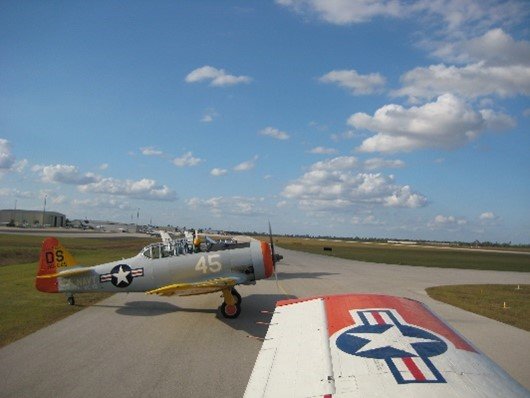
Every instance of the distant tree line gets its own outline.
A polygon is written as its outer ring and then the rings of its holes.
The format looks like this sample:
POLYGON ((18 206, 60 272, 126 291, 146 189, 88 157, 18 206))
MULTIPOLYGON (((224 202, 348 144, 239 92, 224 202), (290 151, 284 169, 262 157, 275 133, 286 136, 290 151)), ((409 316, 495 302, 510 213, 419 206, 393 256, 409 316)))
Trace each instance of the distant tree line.
MULTIPOLYGON (((390 241, 408 242, 412 243, 414 242, 421 245, 440 245, 456 247, 480 247, 503 248, 530 248, 530 244, 512 244, 512 242, 500 242, 482 241, 476 240, 472 242, 460 241, 442 241, 422 240, 395 238, 358 237, 360 236, 349 237, 329 235, 295 234, 273 234, 278 237, 293 238, 326 239, 346 241, 353 241, 367 243, 386 243, 390 241)), ((237 235, 260 236, 264 236, 268 235, 268 232, 247 231, 225 231, 229 234, 237 235)))

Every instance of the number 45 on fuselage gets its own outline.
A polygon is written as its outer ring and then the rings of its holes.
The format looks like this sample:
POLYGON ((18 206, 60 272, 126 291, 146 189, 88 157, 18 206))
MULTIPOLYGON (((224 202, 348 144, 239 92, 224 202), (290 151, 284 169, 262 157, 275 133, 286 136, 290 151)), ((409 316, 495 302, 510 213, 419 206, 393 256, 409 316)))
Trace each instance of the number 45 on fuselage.
POLYGON ((241 311, 241 297, 234 287, 240 284, 255 284, 256 280, 268 278, 275 272, 275 265, 282 257, 275 254, 273 244, 252 240, 248 246, 210 252, 189 253, 185 240, 157 243, 145 247, 137 256, 89 267, 79 266, 73 256, 60 243, 55 237, 45 238, 42 246, 36 280, 36 287, 39 291, 53 293, 67 293, 69 304, 74 305, 74 293, 89 292, 142 292, 167 296, 176 294, 182 296, 204 294, 221 291, 224 299, 220 309, 223 316, 227 318, 237 318, 241 311))

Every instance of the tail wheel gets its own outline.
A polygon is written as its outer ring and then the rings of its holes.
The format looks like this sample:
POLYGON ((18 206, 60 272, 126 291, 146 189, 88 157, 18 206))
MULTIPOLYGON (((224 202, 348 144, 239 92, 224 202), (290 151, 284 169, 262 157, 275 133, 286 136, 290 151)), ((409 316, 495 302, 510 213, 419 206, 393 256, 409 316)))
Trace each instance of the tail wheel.
POLYGON ((236 301, 236 304, 240 305, 242 301, 241 295, 239 294, 235 288, 232 288, 231 290, 231 294, 232 294, 236 301))
POLYGON ((223 302, 220 308, 222 314, 224 318, 234 319, 236 318, 240 315, 241 311, 241 307, 240 303, 237 303, 233 305, 230 305, 223 302))
POLYGON ((68 304, 73 306, 74 304, 75 306, 75 300, 73 296, 71 296, 67 298, 67 302, 68 304))

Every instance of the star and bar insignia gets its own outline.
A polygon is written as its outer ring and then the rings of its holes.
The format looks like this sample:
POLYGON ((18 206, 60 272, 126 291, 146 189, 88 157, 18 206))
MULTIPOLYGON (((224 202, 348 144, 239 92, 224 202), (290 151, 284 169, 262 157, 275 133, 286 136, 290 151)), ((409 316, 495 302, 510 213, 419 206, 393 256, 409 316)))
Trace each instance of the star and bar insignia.
POLYGON ((144 268, 138 268, 132 269, 129 265, 125 264, 119 264, 112 268, 111 272, 104 274, 100 275, 100 283, 111 282, 115 286, 120 288, 124 288, 130 285, 135 277, 144 277, 144 268))
POLYGON ((357 312, 356 317, 360 322, 352 328, 346 330, 337 338, 336 345, 341 351, 354 356, 384 360, 398 384, 421 383, 445 383, 446 381, 429 358, 442 354, 448 349, 447 344, 435 334, 412 325, 401 322, 392 310, 363 310, 357 312))

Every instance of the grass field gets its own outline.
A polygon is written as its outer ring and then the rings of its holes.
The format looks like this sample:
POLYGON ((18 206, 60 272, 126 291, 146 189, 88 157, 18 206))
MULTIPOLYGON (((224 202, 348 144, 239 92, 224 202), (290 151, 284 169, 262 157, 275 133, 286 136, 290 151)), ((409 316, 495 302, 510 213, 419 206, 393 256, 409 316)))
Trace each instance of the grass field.
POLYGON ((443 302, 481 315, 525 330, 530 332, 530 285, 454 285, 452 286, 439 286, 426 289, 430 297, 443 302), (503 308, 505 303, 507 308, 503 308))
MULTIPOLYGON (((104 293, 87 293, 76 295, 76 306, 67 306, 65 294, 49 294, 38 292, 34 286, 37 267, 42 237, 1 234, 0 239, 0 309, 0 347, 10 343, 41 328, 78 311, 108 296, 104 293)), ((74 256, 79 263, 85 265, 93 265, 137 254, 144 245, 153 241, 153 239, 121 238, 110 239, 88 238, 60 238, 61 242, 74 256)))
POLYGON ((507 252, 499 252, 434 248, 426 247, 406 246, 338 241, 326 241, 315 239, 276 237, 274 239, 275 244, 284 248, 318 254, 327 255, 354 260, 380 263, 432 267, 492 270, 509 271, 530 272, 530 255, 507 252), (333 250, 324 250, 326 248, 333 250))

